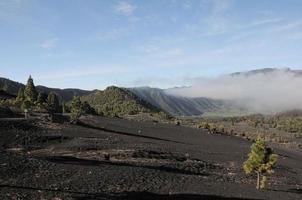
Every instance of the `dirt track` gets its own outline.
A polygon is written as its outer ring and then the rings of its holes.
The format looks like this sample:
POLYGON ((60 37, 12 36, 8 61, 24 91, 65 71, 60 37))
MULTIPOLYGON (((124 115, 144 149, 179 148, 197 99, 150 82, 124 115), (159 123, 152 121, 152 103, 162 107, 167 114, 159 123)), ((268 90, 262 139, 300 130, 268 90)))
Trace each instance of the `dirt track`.
POLYGON ((235 199, 302 199, 302 153, 288 150, 275 149, 279 156, 279 161, 275 171, 269 181, 268 189, 261 191, 257 191, 254 186, 255 178, 243 174, 242 165, 252 143, 235 137, 209 134, 205 131, 178 126, 153 123, 135 122, 119 119, 111 119, 99 117, 83 117, 80 125, 67 125, 36 123, 32 126, 21 125, 11 131, 6 124, 1 126, 0 133, 2 151, 0 159, 0 199, 12 199, 16 196, 20 199, 49 199, 56 197, 63 199, 235 199), (18 140, 11 135, 18 130, 18 140), (26 149, 11 149, 15 147, 23 147, 26 143, 26 149))

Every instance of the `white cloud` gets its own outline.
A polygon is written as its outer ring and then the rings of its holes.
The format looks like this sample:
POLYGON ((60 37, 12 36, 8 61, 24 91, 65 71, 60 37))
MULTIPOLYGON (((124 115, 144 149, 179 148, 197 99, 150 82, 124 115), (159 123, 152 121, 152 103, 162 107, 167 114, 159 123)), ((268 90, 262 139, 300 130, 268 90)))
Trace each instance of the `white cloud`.
POLYGON ((48 39, 42 42, 39 46, 44 49, 51 49, 56 47, 57 46, 58 38, 50 38, 52 39, 48 39))
POLYGON ((119 13, 127 16, 131 16, 132 15, 134 11, 137 7, 133 5, 130 3, 122 1, 121 1, 116 5, 115 10, 119 13))
POLYGON ((254 112, 278 112, 293 109, 302 109, 302 105, 300 100, 302 96, 299 89, 302 82, 302 77, 294 74, 286 69, 276 70, 270 73, 262 73, 247 75, 241 75, 233 76, 225 75, 214 78, 197 78, 193 80, 192 87, 183 88, 170 90, 169 93, 189 97, 205 97, 217 99, 232 100, 254 112))

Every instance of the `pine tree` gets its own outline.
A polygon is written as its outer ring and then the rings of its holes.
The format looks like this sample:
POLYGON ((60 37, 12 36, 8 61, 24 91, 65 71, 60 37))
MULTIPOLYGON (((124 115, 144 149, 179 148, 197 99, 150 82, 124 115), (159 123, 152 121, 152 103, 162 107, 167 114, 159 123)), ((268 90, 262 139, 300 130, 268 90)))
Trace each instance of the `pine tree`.
POLYGON ((39 108, 43 108, 44 107, 46 102, 47 102, 47 98, 48 96, 44 93, 39 93, 37 99, 36 104, 39 108))
POLYGON ((37 99, 37 93, 33 80, 31 76, 29 76, 26 87, 25 88, 24 92, 25 98, 33 104, 34 104, 37 99))
POLYGON ((71 122, 77 122, 77 121, 79 118, 83 113, 83 109, 81 101, 79 96, 74 96, 72 101, 71 104, 71 122))
POLYGON ((47 98, 47 110, 51 112, 60 112, 60 104, 58 98, 56 94, 52 92, 50 92, 47 98))
POLYGON ((16 101, 19 102, 23 102, 25 99, 24 91, 24 87, 20 87, 18 91, 18 96, 17 94, 16 101))
POLYGON ((248 159, 245 161, 243 166, 245 173, 249 174, 254 171, 257 175, 257 184, 256 188, 259 189, 264 189, 267 178, 266 175, 269 174, 273 173, 273 168, 277 161, 277 156, 270 147, 268 147, 265 141, 261 137, 257 137, 256 141, 251 147, 251 151, 248 155, 248 159))
POLYGON ((25 111, 26 110, 30 109, 32 105, 30 101, 26 100, 25 100, 22 102, 21 109, 25 111))

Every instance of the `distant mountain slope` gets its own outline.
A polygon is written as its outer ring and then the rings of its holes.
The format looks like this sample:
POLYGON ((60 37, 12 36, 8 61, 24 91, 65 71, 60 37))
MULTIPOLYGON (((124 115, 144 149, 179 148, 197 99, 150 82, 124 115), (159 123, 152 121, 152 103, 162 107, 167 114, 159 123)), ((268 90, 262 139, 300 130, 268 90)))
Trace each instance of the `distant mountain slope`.
POLYGON ((121 116, 129 114, 160 112, 161 110, 148 102, 139 97, 129 90, 125 88, 121 88, 113 86, 111 86, 102 91, 95 91, 94 93, 81 97, 81 101, 87 101, 98 113, 102 113, 107 116, 114 116, 116 115, 121 116))
POLYGON ((6 91, 0 90, 0 100, 4 100, 9 99, 16 98, 16 96, 8 93, 6 91))
POLYGON ((72 88, 66 89, 50 88, 43 86, 38 86, 36 87, 39 92, 47 93, 54 92, 59 96, 60 100, 68 101, 72 100, 73 96, 82 96, 90 94, 96 91, 90 91, 78 89, 74 89, 72 88))
POLYGON ((302 76, 302 70, 296 70, 288 68, 280 68, 282 69, 276 68, 261 68, 263 69, 249 70, 251 71, 241 72, 236 72, 229 75, 234 76, 238 76, 242 75, 249 76, 260 74, 267 74, 279 72, 295 74, 293 75, 298 76, 302 76))
MULTIPOLYGON (((55 92, 58 96, 61 101, 70 101, 74 95, 83 96, 83 95, 87 95, 94 92, 95 91, 90 91, 78 89, 66 89, 50 88, 43 86, 36 86, 37 90, 40 92, 46 93, 47 94, 51 92, 55 92)), ((20 83, 4 78, 0 78, 0 87, 2 88, 10 94, 15 95, 17 95, 19 88, 24 87, 24 84, 20 83)))
MULTIPOLYGON (((251 114, 256 112, 249 110, 240 103, 232 101, 212 99, 203 97, 193 98, 177 96, 173 95, 166 90, 147 87, 132 88, 124 89, 126 88, 108 87, 106 90, 102 91, 95 90, 91 91, 76 89, 62 89, 50 88, 43 86, 37 86, 37 89, 41 92, 48 93, 51 91, 55 92, 61 100, 70 101, 74 95, 83 96, 82 99, 87 101, 98 111, 109 114, 110 113, 120 114, 144 112, 157 112, 162 110, 175 116, 191 116, 210 115, 223 116, 251 114)), ((289 68, 278 69, 276 68, 265 68, 243 72, 238 72, 230 74, 230 76, 241 76, 245 79, 245 76, 251 76, 261 74, 286 73, 293 74, 298 77, 302 77, 302 70, 293 70, 289 68)), ((17 95, 19 88, 24 86, 23 84, 4 78, 0 78, 0 88, 4 88, 9 94, 17 95)), ((251 101, 250 104, 254 105, 255 101, 251 101)))
POLYGON ((201 115, 205 112, 216 111, 220 109, 224 106, 224 102, 222 101, 205 98, 188 98, 177 96, 170 95, 165 92, 165 90, 160 89, 156 88, 144 87, 139 87, 137 88, 130 88, 130 90, 140 97, 149 102, 155 106, 173 115, 180 116, 188 116, 201 115))
POLYGON ((14 95, 17 95, 19 88, 24 87, 24 84, 14 81, 13 81, 9 79, 0 77, 0 87, 7 92, 14 95))

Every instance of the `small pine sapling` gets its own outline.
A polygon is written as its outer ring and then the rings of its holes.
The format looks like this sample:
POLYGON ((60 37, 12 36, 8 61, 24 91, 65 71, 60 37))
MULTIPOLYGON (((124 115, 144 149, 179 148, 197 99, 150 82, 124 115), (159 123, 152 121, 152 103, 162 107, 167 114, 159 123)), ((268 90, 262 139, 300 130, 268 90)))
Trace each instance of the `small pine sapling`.
POLYGON ((265 188, 265 185, 267 181, 267 175, 274 173, 273 168, 277 161, 277 156, 270 147, 269 148, 263 138, 259 137, 258 137, 255 142, 251 147, 251 151, 248 155, 248 158, 244 163, 243 167, 246 174, 251 174, 249 173, 255 172, 257 175, 257 182, 256 187, 257 189, 261 189, 265 188))

